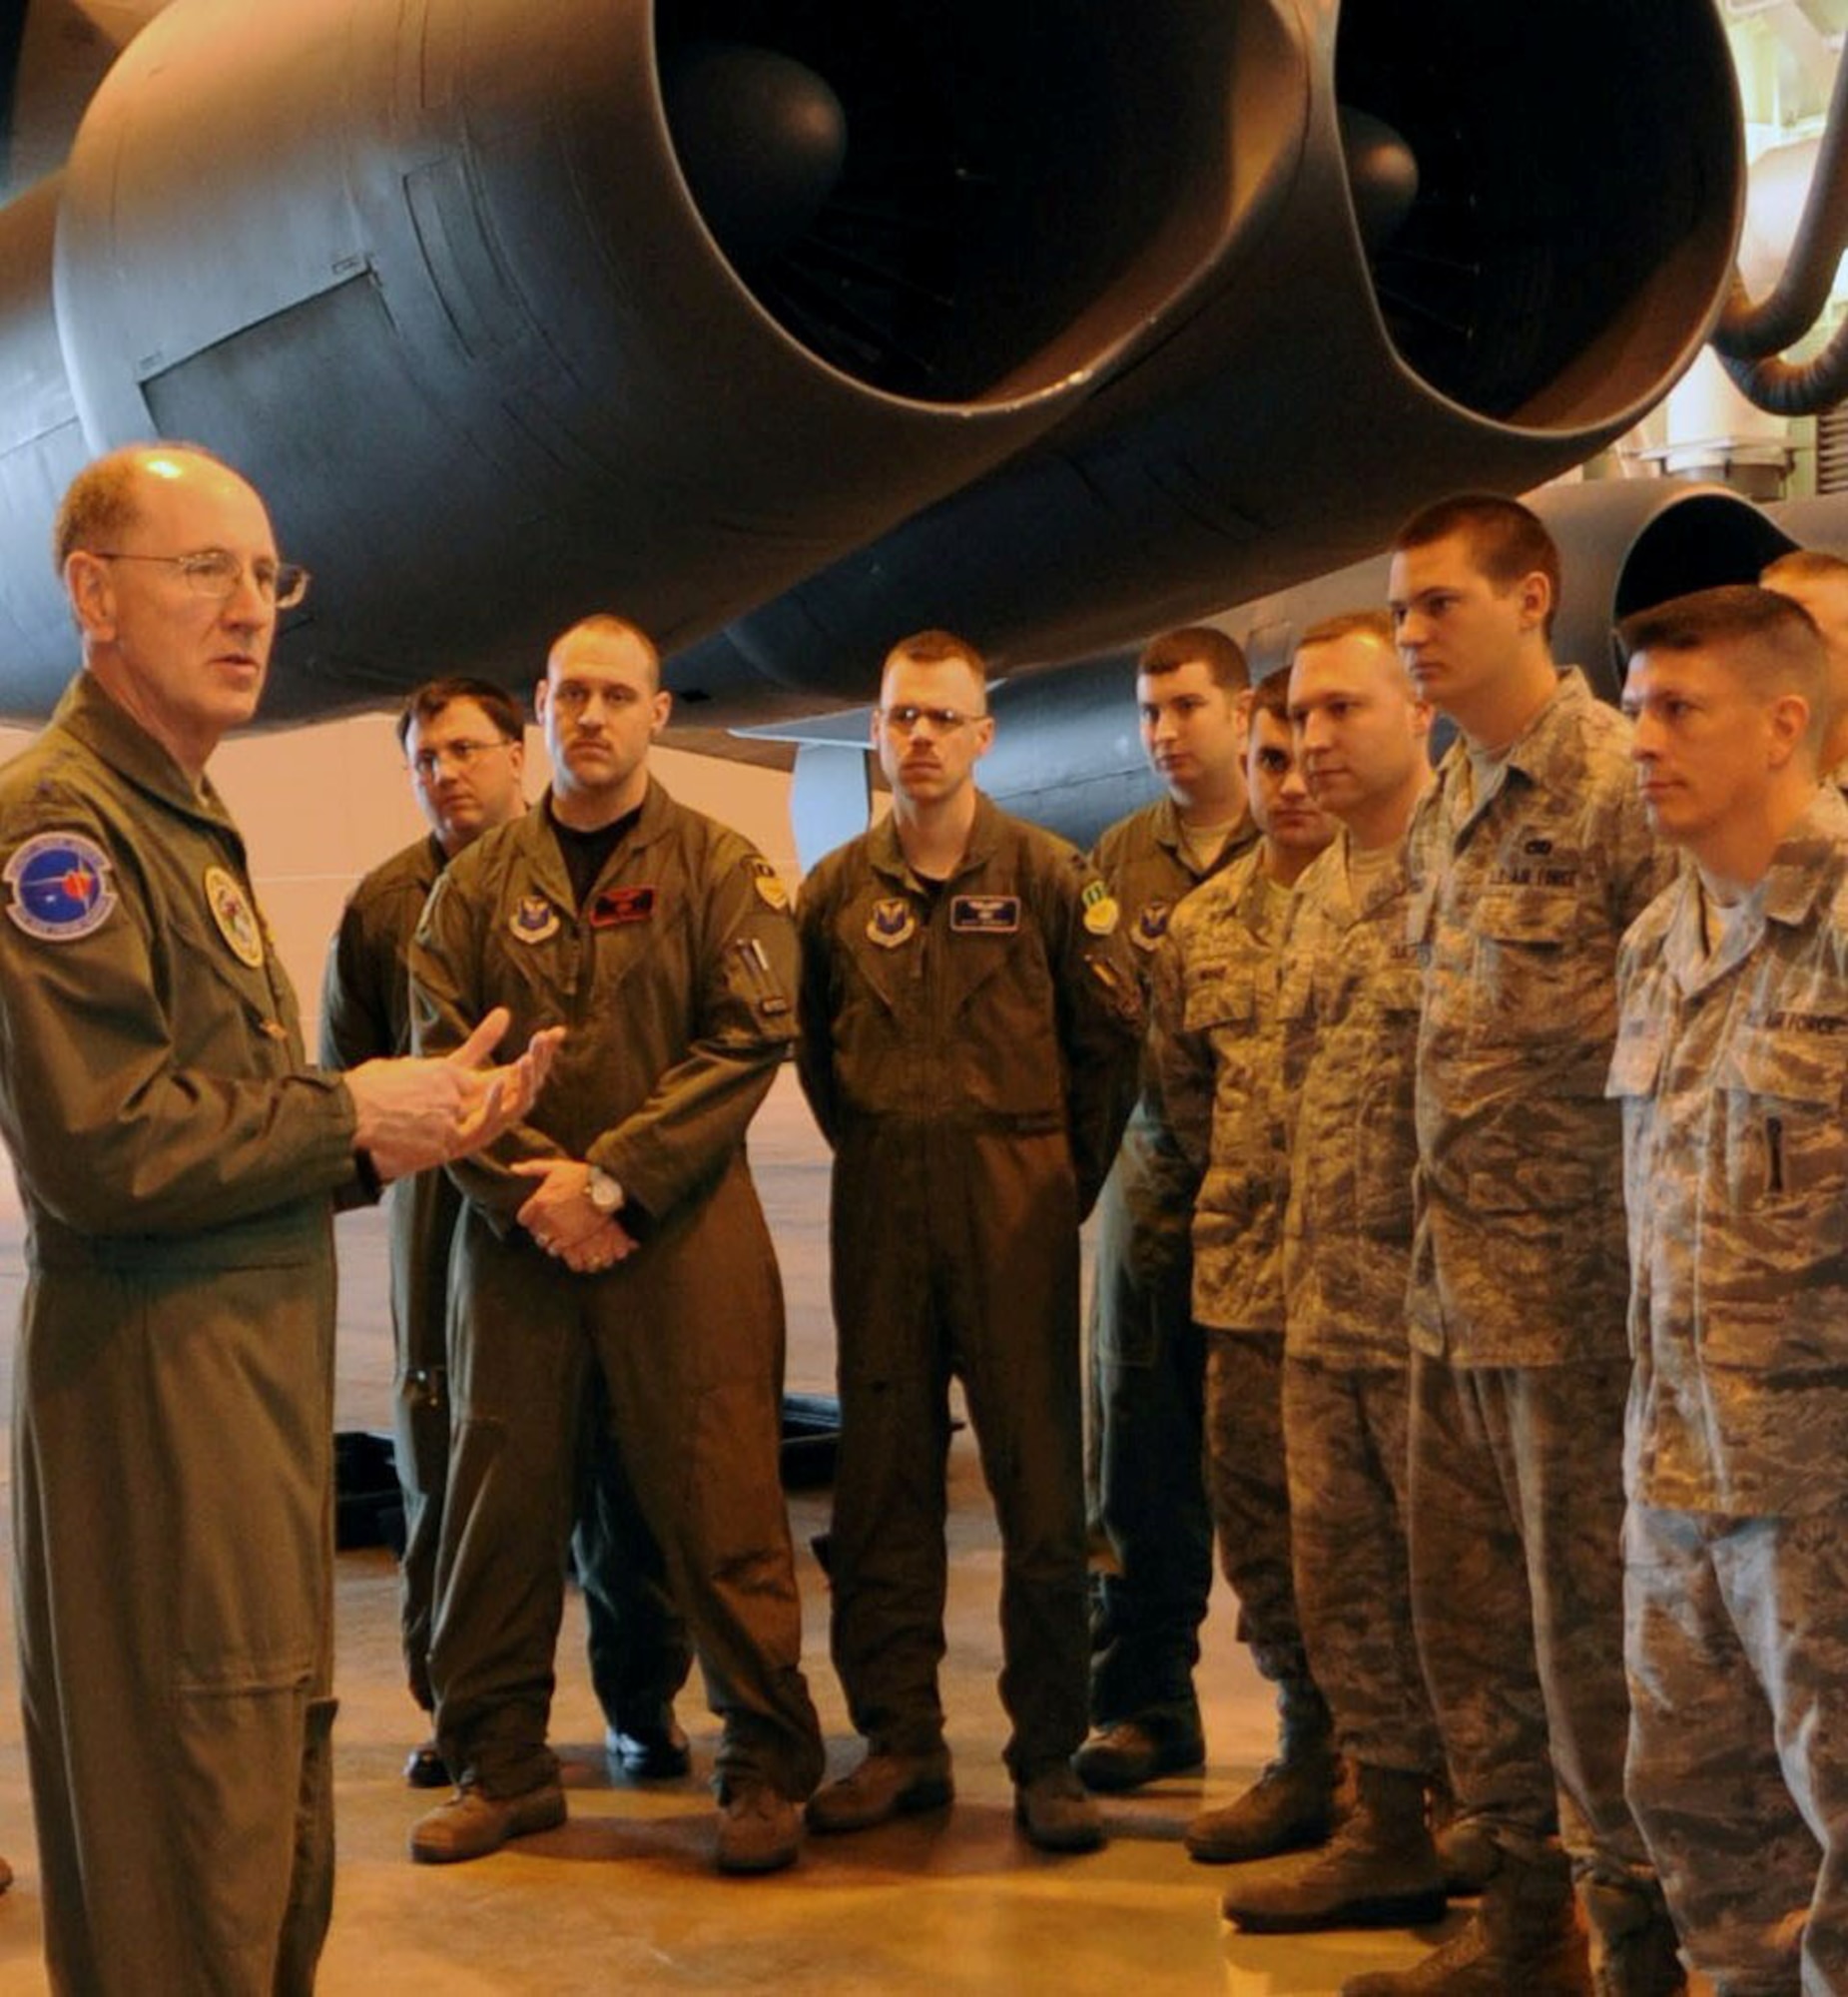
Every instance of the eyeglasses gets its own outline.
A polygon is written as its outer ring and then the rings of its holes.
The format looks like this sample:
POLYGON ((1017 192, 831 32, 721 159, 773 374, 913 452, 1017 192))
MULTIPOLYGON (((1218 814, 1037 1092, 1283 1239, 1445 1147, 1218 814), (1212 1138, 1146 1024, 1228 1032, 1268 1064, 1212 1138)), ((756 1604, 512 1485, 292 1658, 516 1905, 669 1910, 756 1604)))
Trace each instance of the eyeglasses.
MULTIPOLYGON (((147 555, 98 550, 89 551, 105 561, 140 561, 176 566, 195 595, 224 602, 235 593, 246 571, 243 560, 223 548, 210 548, 181 555, 147 555)), ((260 595, 278 610, 296 607, 305 599, 310 579, 308 571, 299 565, 259 558, 249 566, 252 579, 260 595)))
POLYGON ((898 735, 909 736, 916 732, 921 723, 927 721, 938 734, 953 734, 965 726, 986 717, 986 713, 966 714, 951 708, 903 705, 881 710, 882 717, 889 730, 898 735))
POLYGON ((512 746, 509 738, 490 740, 459 739, 420 750, 410 758, 411 767, 418 778, 426 782, 437 776, 446 763, 463 772, 481 757, 512 746))

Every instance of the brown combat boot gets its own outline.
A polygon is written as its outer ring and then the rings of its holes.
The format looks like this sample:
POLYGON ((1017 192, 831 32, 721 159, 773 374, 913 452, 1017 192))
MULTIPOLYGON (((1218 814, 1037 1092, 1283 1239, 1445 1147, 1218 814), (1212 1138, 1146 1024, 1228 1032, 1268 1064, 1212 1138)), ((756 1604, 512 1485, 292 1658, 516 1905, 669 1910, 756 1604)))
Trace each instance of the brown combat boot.
POLYGON ((1306 1696, 1286 1694, 1279 1755, 1264 1768, 1256 1782, 1230 1803, 1195 1816, 1183 1839, 1190 1857, 1202 1863, 1243 1863, 1323 1844, 1333 1832, 1342 1762, 1333 1746, 1330 1714, 1318 1693, 1306 1696))
POLYGON ((1250 1933, 1282 1933, 1344 1928, 1415 1926, 1442 1918, 1447 1900, 1442 1867, 1426 1821, 1424 1782, 1418 1775, 1359 1763, 1353 1809, 1321 1849, 1239 1867, 1222 1903, 1226 1918, 1250 1933))
POLYGON ((1652 1880, 1618 1884, 1593 1881, 1583 1888, 1585 1910, 1598 1945, 1593 1966, 1596 1997, 1675 1997, 1687 1988, 1686 1973, 1679 1958, 1677 1936, 1660 1889, 1652 1880))
POLYGON ((1342 1983, 1340 1997, 1594 1997, 1585 1938, 1576 1921, 1568 1866, 1562 1853, 1549 1852, 1540 1861, 1524 1860, 1505 1850, 1502 1863, 1488 1883, 1480 1907, 1463 1930, 1437 1951, 1406 1971, 1371 1972, 1342 1983))

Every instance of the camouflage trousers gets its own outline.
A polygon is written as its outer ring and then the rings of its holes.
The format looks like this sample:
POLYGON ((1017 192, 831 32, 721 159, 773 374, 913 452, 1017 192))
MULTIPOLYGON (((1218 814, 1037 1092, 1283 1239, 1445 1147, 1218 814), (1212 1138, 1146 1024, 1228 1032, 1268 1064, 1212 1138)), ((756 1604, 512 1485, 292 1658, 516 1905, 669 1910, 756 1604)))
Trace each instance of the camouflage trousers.
POLYGON ((1444 1761, 1420 1664, 1413 1622, 1406 1522, 1409 1471, 1407 1371, 1403 1368, 1351 1368, 1289 1355, 1284 1364, 1283 1403, 1295 1592, 1305 1644, 1316 1681, 1333 1711, 1338 1745, 1359 1762, 1428 1778, 1440 1772, 1444 1761))
POLYGON ((1206 1407, 1208 1489, 1224 1576, 1239 1600, 1238 1634, 1265 1678, 1286 1687, 1311 1683, 1294 1586, 1289 1495, 1284 1443, 1282 1397, 1283 1333, 1210 1329, 1207 1342, 1206 1407))
POLYGON ((1837 1510, 1801 1517, 1728 1518, 1631 1506, 1625 1525, 1626 1654, 1632 1706, 1626 1785, 1690 1963, 1730 1997, 1801 1991, 1808 1997, 1848 1992, 1848 1761, 1840 1750, 1848 1715, 1848 1643, 1841 1612, 1848 1595, 1848 1520, 1837 1510))
POLYGON ((1419 1648, 1458 1806, 1518 1856, 1537 1859, 1556 1832, 1579 1873, 1618 1884, 1645 1866, 1643 1845, 1623 1798, 1622 1775, 1629 1712, 1622 1668, 1621 1448, 1628 1361, 1546 1367, 1462 1368, 1415 1351, 1410 1379, 1411 1569, 1419 1648))

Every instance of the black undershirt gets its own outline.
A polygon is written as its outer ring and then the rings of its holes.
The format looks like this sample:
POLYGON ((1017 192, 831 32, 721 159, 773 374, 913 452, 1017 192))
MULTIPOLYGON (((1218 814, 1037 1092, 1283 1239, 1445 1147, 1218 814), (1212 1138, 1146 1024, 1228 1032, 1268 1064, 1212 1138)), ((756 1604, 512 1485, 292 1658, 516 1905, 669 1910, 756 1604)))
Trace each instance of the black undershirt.
POLYGON ((581 911, 610 857, 639 821, 641 805, 605 826, 587 831, 564 826, 556 817, 551 799, 547 799, 546 814, 569 877, 577 908, 581 911))

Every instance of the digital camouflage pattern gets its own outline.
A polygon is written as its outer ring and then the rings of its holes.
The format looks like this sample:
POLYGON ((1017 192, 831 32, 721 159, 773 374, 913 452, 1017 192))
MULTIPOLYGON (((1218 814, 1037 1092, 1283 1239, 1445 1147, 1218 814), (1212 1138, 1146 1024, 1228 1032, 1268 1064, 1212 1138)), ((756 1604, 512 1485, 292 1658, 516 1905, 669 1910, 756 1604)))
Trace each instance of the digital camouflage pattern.
POLYGON ((1628 722, 1592 697, 1580 672, 1568 668, 1545 706, 1522 733, 1478 798, 1465 742, 1453 743, 1409 833, 1408 941, 1420 947, 1427 975, 1418 1052, 1419 1171, 1409 1330, 1415 1347, 1465 1365, 1524 1366, 1622 1356, 1625 1287, 1618 1117, 1603 1088, 1616 1028, 1614 970, 1619 938, 1673 871, 1652 845, 1628 758, 1628 722))
POLYGON ((1632 1505, 1625 1528, 1626 1628, 1633 1718, 1626 1780, 1630 1799, 1651 1851, 1689 1963, 1722 1992, 1796 1992, 1822 1997, 1848 1990, 1848 1768, 1840 1752, 1848 1671, 1840 1605, 1848 1596, 1848 1514, 1840 1509, 1752 1520, 1632 1505))
POLYGON ((1350 835, 1344 830, 1297 881, 1283 961, 1280 1006, 1286 1100, 1293 1127, 1283 1257, 1289 1352, 1334 1364, 1406 1367, 1406 1286, 1412 1242, 1416 1137, 1413 1096, 1423 976, 1417 949, 1405 939, 1408 879, 1402 862, 1369 882, 1358 904, 1349 878, 1350 835))
POLYGON ((1366 1765, 1435 1778, 1443 1773, 1443 1756, 1419 1659, 1412 1612, 1406 1517, 1408 1494, 1407 1369, 1329 1362, 1287 1351, 1282 1389, 1289 1482, 1290 1531, 1297 1607, 1310 1665, 1334 1715, 1338 1745, 1366 1765))
POLYGON ((1313 1684, 1296 1599, 1282 1406, 1284 1345, 1282 1332, 1248 1333, 1215 1330, 1208 1333, 1206 1391, 1207 1477, 1223 1572, 1239 1603, 1237 1637, 1251 1649, 1254 1664, 1265 1677, 1288 1688, 1313 1684))
POLYGON ((1411 1371, 1411 1558, 1415 1628, 1458 1807, 1519 1856, 1536 1857, 1556 1829, 1579 1872, 1620 1883, 1642 1864, 1642 1845, 1624 1804, 1622 1782, 1628 1715, 1622 1664, 1621 1431, 1626 1362, 1599 1360, 1555 1367, 1463 1368, 1415 1353, 1411 1371))
POLYGON ((1630 1327, 1635 1359, 1627 1422, 1626 1649, 1634 1709, 1629 1791, 1691 1961, 1725 1990, 1848 1990, 1848 1779, 1835 1746, 1848 1722, 1848 1649, 1840 1631, 1848 1548, 1848 803, 1828 784, 1779 846, 1764 877, 1727 919, 1709 956, 1697 877, 1686 873, 1629 932, 1619 964, 1621 1022, 1609 1087, 1622 1104, 1633 1280, 1630 1327))
POLYGON ((1848 804, 1831 788, 1821 791, 1708 957, 1697 876, 1685 874, 1633 928, 1618 965, 1623 1018, 1608 1085, 1622 1105, 1631 1260, 1630 1334, 1635 1366, 1627 1444, 1632 1497, 1653 1507, 1744 1516, 1835 1510, 1848 1503, 1848 804))
POLYGON ((1261 847, 1249 853, 1191 895, 1174 914, 1155 963, 1151 1010, 1151 1047, 1165 1119, 1181 1154, 1199 1176, 1193 1214, 1194 1316, 1207 1327, 1283 1332, 1282 1228, 1288 1188, 1288 1143, 1278 1030, 1279 962, 1290 897, 1263 872, 1261 847))

